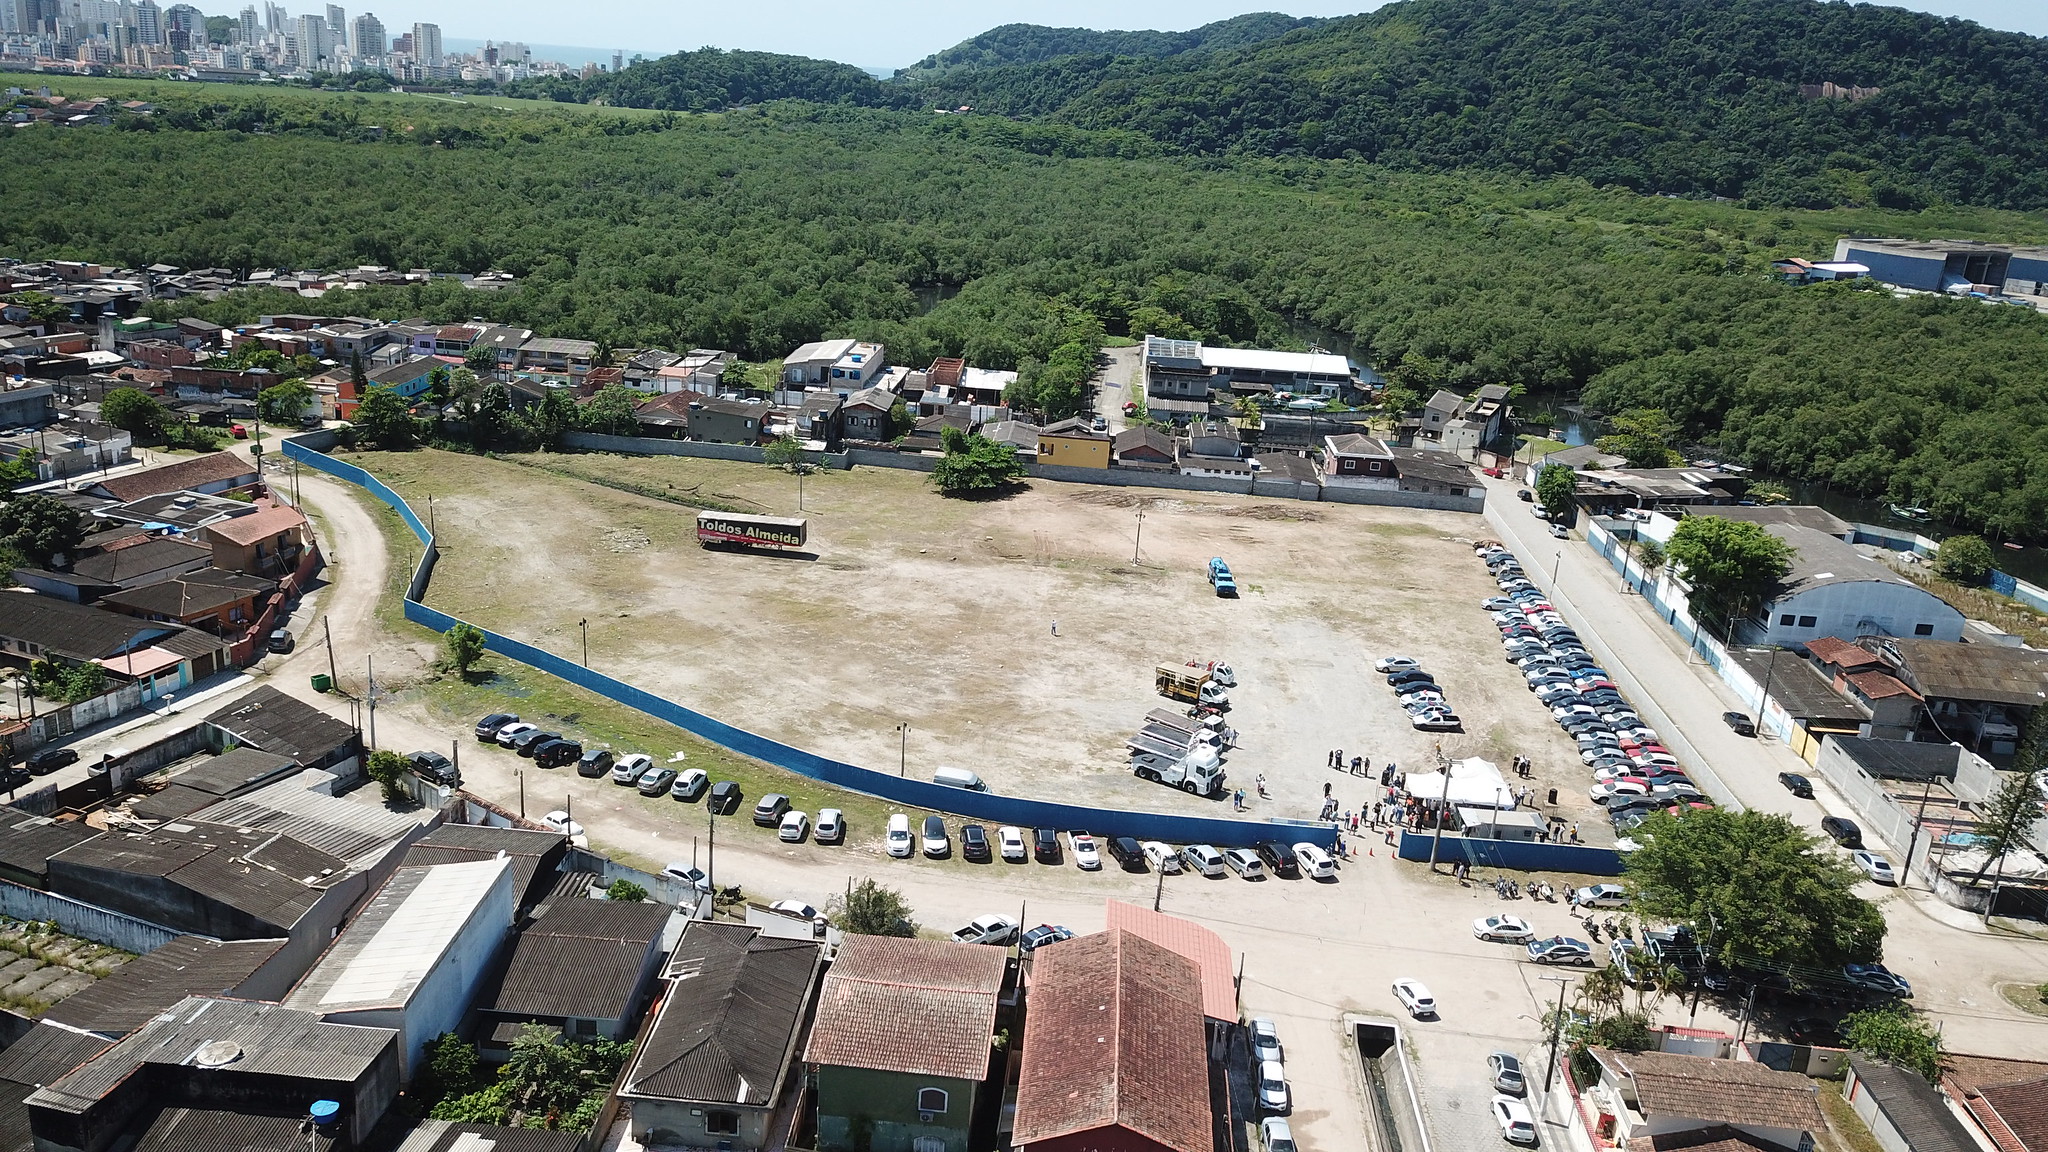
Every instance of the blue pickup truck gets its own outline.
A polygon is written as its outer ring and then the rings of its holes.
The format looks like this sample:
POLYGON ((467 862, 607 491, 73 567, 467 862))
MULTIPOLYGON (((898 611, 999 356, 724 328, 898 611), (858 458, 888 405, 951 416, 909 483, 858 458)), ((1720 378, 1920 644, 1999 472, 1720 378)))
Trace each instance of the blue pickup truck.
POLYGON ((1211 558, 1208 564, 1208 579, 1218 597, 1235 597, 1239 594, 1229 566, 1221 557, 1211 558))

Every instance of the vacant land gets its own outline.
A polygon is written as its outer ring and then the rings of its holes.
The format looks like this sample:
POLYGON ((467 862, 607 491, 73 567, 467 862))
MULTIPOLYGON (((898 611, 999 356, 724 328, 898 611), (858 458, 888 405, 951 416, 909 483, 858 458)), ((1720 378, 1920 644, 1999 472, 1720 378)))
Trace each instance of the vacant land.
POLYGON ((1476 603, 1493 589, 1469 548, 1483 522, 1467 515, 1041 483, 1002 501, 940 499, 922 474, 881 469, 813 474, 803 484, 812 558, 702 551, 694 542, 692 505, 796 514, 797 478, 762 466, 678 458, 543 455, 503 461, 426 451, 352 456, 424 510, 429 495, 444 554, 427 599, 437 607, 558 652, 577 655, 587 619, 591 665, 733 723, 841 759, 886 770, 901 754, 918 776, 943 763, 974 769, 998 791, 1096 804, 1216 813, 1221 805, 1132 779, 1121 742, 1161 700, 1152 693, 1155 663, 1199 658, 1229 660, 1238 671, 1231 721, 1244 735, 1228 766, 1237 787, 1265 774, 1273 797, 1254 812, 1313 817, 1328 781, 1347 810, 1371 799, 1367 784, 1324 767, 1332 747, 1417 769, 1433 755, 1530 756, 1578 782, 1576 758, 1506 664, 1476 603), (1388 653, 1415 654, 1438 673, 1469 731, 1434 737, 1410 730, 1369 665, 1388 653), (1200 573, 1211 555, 1228 557, 1245 592, 1240 600, 1216 599, 1200 573), (579 481, 577 475, 660 494, 664 500, 579 481))

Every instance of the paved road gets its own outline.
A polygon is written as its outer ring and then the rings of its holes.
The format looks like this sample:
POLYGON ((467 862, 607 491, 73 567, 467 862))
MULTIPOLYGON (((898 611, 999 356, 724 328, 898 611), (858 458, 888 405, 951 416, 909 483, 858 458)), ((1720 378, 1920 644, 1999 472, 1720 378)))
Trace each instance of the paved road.
POLYGON ((1138 388, 1141 347, 1107 348, 1104 353, 1111 363, 1093 380, 1095 411, 1104 416, 1108 424, 1107 433, 1113 437, 1127 426, 1122 406, 1136 397, 1142 390, 1138 388))

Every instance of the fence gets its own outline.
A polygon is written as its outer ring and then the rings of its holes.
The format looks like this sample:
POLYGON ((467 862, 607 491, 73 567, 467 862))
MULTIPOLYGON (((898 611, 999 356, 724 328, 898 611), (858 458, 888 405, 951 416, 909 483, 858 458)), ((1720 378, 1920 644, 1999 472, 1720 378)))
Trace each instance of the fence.
MULTIPOLYGON (((909 806, 948 812, 996 823, 1090 830, 1102 835, 1237 847, 1268 840, 1335 846, 1336 829, 1328 824, 1286 820, 1261 822, 1104 809, 957 789, 856 766, 805 751, 736 727, 536 647, 482 628, 486 648, 668 723, 732 751, 815 780, 909 806)), ((439 552, 425 526, 397 494, 364 470, 286 441, 285 452, 295 461, 358 484, 400 513, 425 548, 403 607, 406 620, 442 633, 463 621, 420 602, 439 552)))
POLYGON ((53 921, 65 934, 138 954, 146 953, 163 946, 179 934, 171 929, 112 911, 6 881, 0 881, 0 914, 19 920, 53 921))
MULTIPOLYGON (((1542 871, 1601 876, 1619 875, 1622 870, 1621 854, 1612 848, 1533 841, 1515 841, 1445 835, 1435 849, 1439 863, 1462 862, 1474 865, 1531 872, 1542 871)), ((1429 862, 1435 833, 1402 830, 1396 854, 1403 860, 1429 862)))
MULTIPOLYGON (((766 449, 757 446, 641 437, 626 437, 569 431, 563 435, 562 442, 567 447, 583 451, 607 452, 632 455, 669 455, 759 463, 766 462, 766 449)), ((806 452, 803 458, 814 466, 842 470, 853 465, 846 453, 806 452)))

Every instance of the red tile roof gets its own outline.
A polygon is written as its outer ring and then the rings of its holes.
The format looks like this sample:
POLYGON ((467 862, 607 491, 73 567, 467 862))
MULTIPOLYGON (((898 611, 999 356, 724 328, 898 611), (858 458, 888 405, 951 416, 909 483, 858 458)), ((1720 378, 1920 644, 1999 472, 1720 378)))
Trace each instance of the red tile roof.
POLYGON ((289 505, 276 505, 249 515, 230 518, 207 526, 206 531, 212 535, 231 543, 244 546, 255 544, 278 534, 306 524, 305 515, 289 505))
POLYGON ((804 1060, 808 1063, 976 1080, 987 1077, 998 1001, 1005 978, 1007 951, 999 948, 939 941, 848 935, 825 980, 804 1060))
POLYGON ((1833 637, 1822 637, 1805 642, 1810 654, 1819 661, 1846 669, 1883 666, 1883 662, 1867 649, 1833 637))
POLYGON ((1627 1145, 1628 1152, 1780 1152, 1780 1145, 1753 1137, 1727 1125, 1715 1125, 1710 1127, 1634 1137, 1627 1145))
POLYGON ((1654 1122, 1661 1118, 1688 1118, 1715 1124, 1739 1124, 1819 1132, 1825 1127, 1814 1082, 1803 1075, 1774 1069, 1751 1062, 1654 1052, 1626 1052, 1595 1048, 1590 1052, 1609 1071, 1632 1079, 1643 1114, 1654 1122))
MULTIPOLYGON (((1133 933, 1115 929, 1043 949, 1035 956, 1016 1101, 1014 1143, 1020 1149, 1036 1142, 1114 1127, 1136 1133, 1174 1152, 1211 1152, 1213 1141, 1203 1014, 1195 963, 1133 933)), ((1096 1140, 1097 1145, 1115 1147, 1126 1142, 1096 1140)))
POLYGON ((1888 673, 1873 671, 1849 673, 1844 679, 1868 699, 1880 699, 1902 695, 1918 699, 1920 695, 1888 673))
POLYGON ((1225 1022, 1235 1022, 1238 1018, 1237 995, 1230 950, 1221 937, 1211 930, 1187 920, 1112 899, 1107 902, 1107 928, 1129 931, 1196 963, 1200 970, 1204 1013, 1209 1018, 1225 1022))
POLYGON ((1944 1055, 1944 1085, 1953 1099, 1960 1100, 2002 1152, 2048 1152, 2048 1063, 2032 1061, 1962 1055, 1944 1055))

